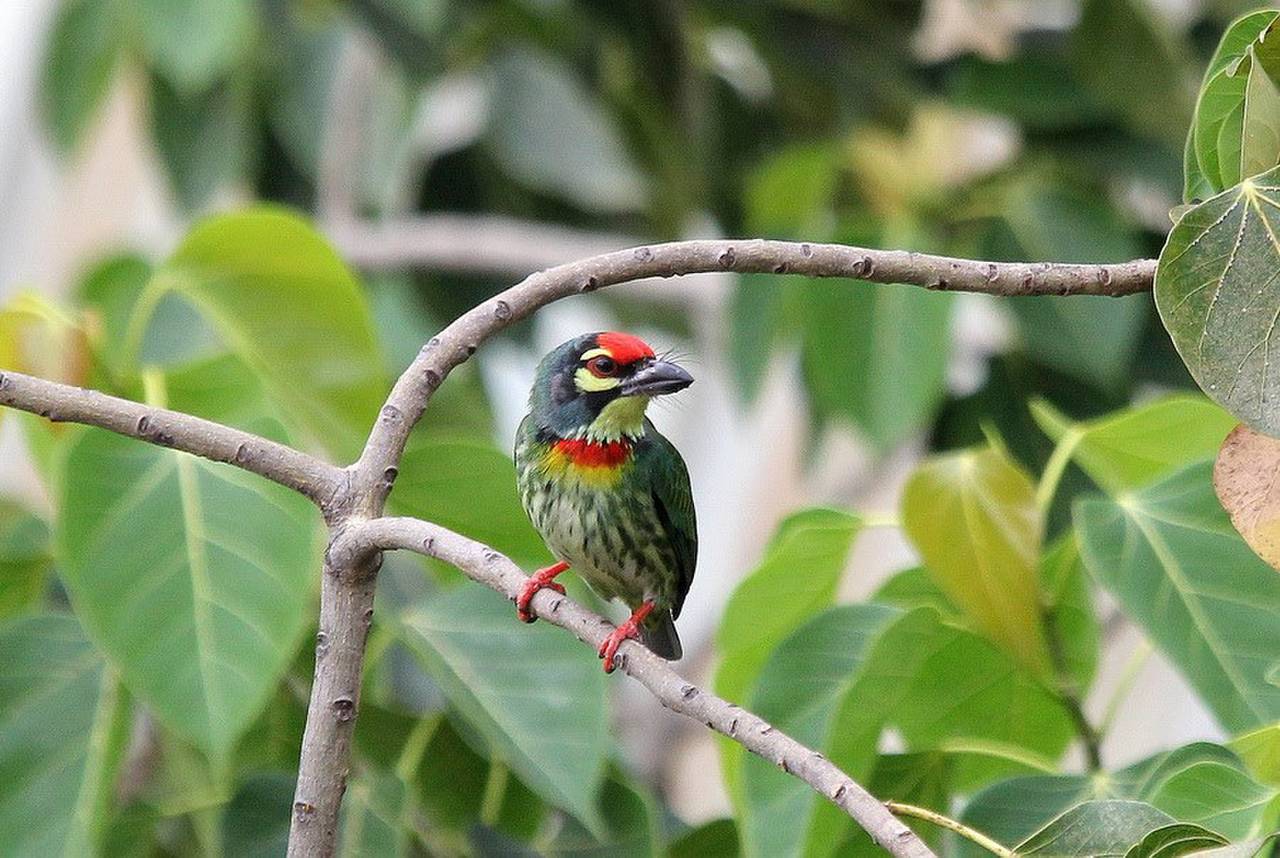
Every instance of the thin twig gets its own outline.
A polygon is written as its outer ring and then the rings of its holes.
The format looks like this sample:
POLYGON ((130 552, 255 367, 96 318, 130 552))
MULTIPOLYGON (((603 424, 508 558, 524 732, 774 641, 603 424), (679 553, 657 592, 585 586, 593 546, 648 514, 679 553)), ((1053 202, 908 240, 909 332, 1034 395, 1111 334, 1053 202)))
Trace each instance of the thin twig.
MULTIPOLYGON (((640 645, 626 641, 619 653, 619 668, 648 688, 665 707, 707 725, 806 783, 843 809, 881 846, 895 856, 919 858, 933 854, 918 836, 888 812, 883 804, 817 751, 806 747, 757 716, 685 680, 668 663, 640 645)), ((336 562, 357 563, 384 549, 404 549, 440 559, 458 568, 472 579, 499 592, 513 601, 528 578, 516 564, 495 550, 435 524, 411 518, 386 517, 350 523, 339 536, 329 552, 336 562)), ((531 607, 538 616, 569 631, 595 649, 613 629, 612 623, 564 596, 545 589, 536 595, 531 607)))
POLYGON ((895 815, 917 818, 951 831, 1002 858, 1011 858, 1016 854, 1013 850, 1005 847, 989 837, 958 821, 931 810, 908 804, 894 801, 886 801, 885 806, 895 815))
POLYGON ((261 476, 299 492, 325 510, 348 479, 343 470, 292 448, 253 434, 194 416, 148 405, 90 390, 0 369, 0 404, 39 415, 55 422, 72 422, 99 427, 123 435, 232 465, 261 476))
POLYGON ((909 252, 836 245, 752 239, 748 240, 698 240, 649 245, 609 253, 541 271, 465 313, 423 347, 422 351, 397 381, 355 467, 358 491, 372 493, 370 515, 379 514, 391 483, 385 475, 397 466, 410 432, 421 417, 431 396, 451 370, 469 358, 486 339, 545 305, 564 297, 639 279, 725 271, 849 278, 880 283, 912 284, 940 291, 964 291, 1007 296, 1048 295, 1125 295, 1151 290, 1156 261, 1141 260, 1111 265, 984 262, 909 252))

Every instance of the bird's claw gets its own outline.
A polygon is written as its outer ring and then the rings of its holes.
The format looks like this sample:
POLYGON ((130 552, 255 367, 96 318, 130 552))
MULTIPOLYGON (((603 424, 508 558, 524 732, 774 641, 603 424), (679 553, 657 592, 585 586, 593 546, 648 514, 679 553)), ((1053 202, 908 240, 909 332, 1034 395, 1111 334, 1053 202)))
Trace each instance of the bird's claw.
POLYGON ((563 585, 553 581, 541 581, 536 578, 531 578, 523 587, 516 600, 517 615, 520 621, 527 623, 532 623, 536 621, 537 617, 530 609, 533 597, 542 589, 549 589, 562 595, 567 593, 563 585))
POLYGON ((611 674, 616 668, 616 657, 618 649, 623 642, 629 640, 638 640, 639 636, 636 627, 628 621, 617 627, 598 648, 598 656, 604 660, 603 669, 606 674, 611 674))

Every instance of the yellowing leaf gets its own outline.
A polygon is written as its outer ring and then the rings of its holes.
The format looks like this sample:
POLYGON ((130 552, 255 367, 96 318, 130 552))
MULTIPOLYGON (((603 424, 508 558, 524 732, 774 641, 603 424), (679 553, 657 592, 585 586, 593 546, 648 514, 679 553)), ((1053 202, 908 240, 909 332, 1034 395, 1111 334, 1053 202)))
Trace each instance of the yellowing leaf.
POLYGON ((1232 431, 1222 445, 1214 468, 1213 483, 1216 494, 1230 517, 1232 524, 1257 555, 1280 570, 1280 440, 1263 435, 1242 424, 1232 431))
POLYGON ((1044 526, 1035 501, 1035 488, 1027 475, 996 449, 963 451, 927 460, 916 470, 904 488, 901 505, 903 526, 923 558, 932 577, 954 603, 971 618, 975 627, 1025 665, 1038 671, 1048 665, 1047 652, 1040 624, 1037 567, 1044 526))

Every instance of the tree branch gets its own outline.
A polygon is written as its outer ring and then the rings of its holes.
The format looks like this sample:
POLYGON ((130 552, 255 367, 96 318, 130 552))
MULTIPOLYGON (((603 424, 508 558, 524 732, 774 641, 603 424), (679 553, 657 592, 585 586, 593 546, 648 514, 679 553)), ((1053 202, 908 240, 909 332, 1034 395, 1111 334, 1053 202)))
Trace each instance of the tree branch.
MULTIPOLYGON (((801 780, 840 807, 882 847, 899 858, 924 858, 934 853, 883 804, 821 754, 806 747, 757 716, 686 681, 664 661, 639 644, 626 641, 619 652, 619 667, 647 688, 665 707, 705 724, 801 780)), ((445 528, 413 518, 385 517, 352 522, 337 535, 330 552, 332 560, 348 564, 367 563, 383 549, 406 549, 451 563, 474 580, 514 600, 527 579, 521 568, 495 550, 445 528)), ((538 616, 573 633, 580 640, 597 649, 614 627, 609 621, 564 596, 544 589, 535 596, 531 607, 538 616)))
POLYGON ((434 213, 381 221, 335 216, 322 223, 325 232, 347 262, 362 269, 426 268, 472 275, 525 276, 538 270, 637 244, 636 237, 589 232, 502 216, 434 213))
POLYGON ((399 378, 355 468, 357 485, 374 495, 373 515, 379 514, 391 484, 384 475, 397 466, 409 434, 423 414, 430 396, 452 369, 466 360, 486 339, 548 303, 572 295, 643 278, 726 271, 848 278, 887 284, 911 284, 941 291, 964 291, 1006 296, 1049 295, 1125 295, 1151 290, 1156 261, 1141 260, 1111 265, 983 262, 908 252, 835 245, 753 239, 749 240, 700 240, 651 245, 613 252, 538 272, 459 317, 428 344, 399 378))
POLYGON ((39 415, 55 422, 74 422, 98 427, 123 435, 238 467, 300 492, 326 511, 348 480, 345 471, 292 448, 253 434, 187 414, 150 406, 99 392, 41 379, 8 370, 0 370, 0 404, 39 415))

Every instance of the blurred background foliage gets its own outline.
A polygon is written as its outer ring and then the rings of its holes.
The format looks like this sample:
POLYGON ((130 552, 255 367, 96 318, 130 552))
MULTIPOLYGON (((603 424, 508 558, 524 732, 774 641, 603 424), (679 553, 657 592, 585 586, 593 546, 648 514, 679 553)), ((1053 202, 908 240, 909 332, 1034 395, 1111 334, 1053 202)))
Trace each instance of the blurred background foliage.
MULTIPOLYGON (((74 284, 11 293, 0 315, 0 365, 188 410, 350 461, 395 374, 443 322, 567 250, 714 234, 835 241, 999 260, 1110 262, 1157 255, 1183 192, 1183 149, 1199 79, 1223 29, 1248 3, 1126 0, 776 0, 672 2, 665 0, 60 0, 52 5, 37 88, 44 133, 68 170, 88 149, 115 90, 134 93, 184 239, 161 254, 124 243, 75 262, 74 284), (388 251, 380 236, 462 215, 436 255, 388 251)), ((713 549, 699 572, 704 620, 684 669, 815 745, 884 795, 954 812, 1011 846, 1070 808, 1083 817, 1118 799, 1237 840, 1276 826, 1275 676, 1234 633, 1246 625, 1271 644, 1274 623, 1219 604, 1206 612, 1166 554, 1126 555, 1123 546, 1176 544, 1198 563, 1245 569, 1223 600, 1269 605, 1275 579, 1224 523, 1202 466, 1232 422, 1200 398, 1129 412, 1130 402, 1192 386, 1147 297, 989 300, 905 288, 751 275, 721 280, 711 301, 655 287, 592 295, 592 314, 687 350, 730 392, 720 420, 781 408, 798 422, 804 490, 778 493, 807 511, 725 509, 689 447, 707 543, 749 531, 749 557, 713 549), (1127 689, 1123 676, 1095 694, 1115 626, 1142 630, 1210 713, 1214 740, 1143 760, 1120 738, 1106 744, 1111 786, 1085 772, 1076 706, 1105 728, 1127 689), (862 507, 869 486, 898 487, 907 476, 900 523, 921 568, 885 551, 882 577, 847 597, 851 551, 880 523, 862 507), (1188 809, 1211 788, 1231 799, 1202 813, 1188 809), (1159 524, 1127 531, 1123 511, 1138 508, 1159 524), (954 513, 976 497, 992 515, 976 522, 954 513), (975 544, 999 558, 975 578, 975 544), (1183 596, 1153 608, 1153 591, 1183 596)), ((267 855, 282 852, 310 671, 319 526, 304 504, 231 470, 100 434, 4 414, 27 447, 33 484, 0 504, 0 825, 0 854, 267 855)), ((801 785, 727 745, 697 774, 677 758, 709 761, 708 741, 619 687, 613 701, 591 654, 558 631, 514 623, 510 606, 446 569, 391 557, 384 568, 341 843, 344 855, 859 855, 871 847, 801 785)), ((391 505, 482 539, 530 566, 546 556, 518 507, 505 439, 547 330, 525 321, 446 385, 408 449, 391 505)), ((759 433, 736 466, 766 472, 777 445, 759 433)))

